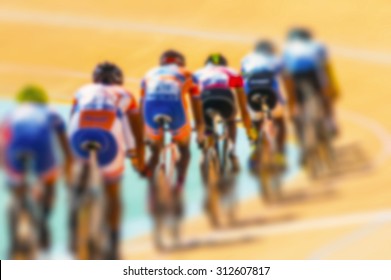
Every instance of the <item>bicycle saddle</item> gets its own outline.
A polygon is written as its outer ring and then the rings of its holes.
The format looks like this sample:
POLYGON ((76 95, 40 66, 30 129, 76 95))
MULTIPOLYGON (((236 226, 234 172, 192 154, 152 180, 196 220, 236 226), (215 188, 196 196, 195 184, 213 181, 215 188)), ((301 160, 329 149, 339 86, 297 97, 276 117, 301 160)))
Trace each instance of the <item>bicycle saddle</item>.
POLYGON ((162 114, 161 114, 154 116, 154 122, 163 125, 161 124, 170 123, 172 122, 172 118, 170 116, 162 114))
POLYGON ((101 149, 101 145, 97 142, 91 141, 84 141, 86 142, 82 143, 82 149, 87 150, 85 151, 95 150, 99 150, 101 149))
POLYGON ((219 114, 217 110, 210 108, 206 110, 206 114, 212 118, 213 118, 217 115, 219 114))

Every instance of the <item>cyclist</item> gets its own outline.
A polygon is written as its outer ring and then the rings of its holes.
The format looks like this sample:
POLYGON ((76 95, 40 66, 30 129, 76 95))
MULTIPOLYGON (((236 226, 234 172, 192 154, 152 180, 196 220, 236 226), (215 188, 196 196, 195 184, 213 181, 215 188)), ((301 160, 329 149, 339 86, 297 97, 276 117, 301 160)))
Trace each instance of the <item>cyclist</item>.
MULTIPOLYGON (((48 223, 48 219, 51 212, 54 200, 55 185, 58 177, 56 142, 58 142, 59 146, 64 157, 65 174, 69 183, 72 158, 71 151, 69 147, 65 131, 65 124, 61 117, 53 110, 48 105, 48 95, 44 89, 35 85, 27 85, 18 92, 16 99, 18 104, 16 108, 7 115, 1 127, 2 151, 4 165, 8 185, 16 199, 21 199, 27 191, 32 191, 39 196, 34 196, 38 201, 39 210, 41 219, 39 227, 39 239, 41 248, 45 250, 49 248, 50 244, 50 235, 48 223), (29 189, 26 181, 26 177, 28 173, 32 173, 36 177, 42 189, 29 189), (27 163, 24 157, 28 157, 27 163), (32 169, 30 172, 25 168, 32 169)), ((13 252, 15 245, 14 235, 11 235, 11 252, 13 252)), ((13 226, 11 220, 11 232, 13 226)), ((23 205, 27 201, 22 201, 23 205)))
POLYGON ((202 115, 202 105, 199 96, 199 90, 192 74, 185 67, 185 58, 180 52, 173 50, 166 50, 160 57, 159 65, 148 72, 143 79, 141 85, 141 101, 146 127, 146 135, 150 143, 151 151, 151 156, 148 163, 148 170, 150 198, 149 204, 151 213, 154 214, 155 207, 152 202, 154 193, 153 189, 152 174, 159 161, 160 151, 163 145, 162 141, 163 131, 159 130, 159 125, 153 120, 157 115, 165 115, 170 117, 172 121, 169 125, 170 130, 178 146, 180 154, 180 159, 177 164, 177 172, 176 185, 174 186, 173 193, 175 200, 175 208, 178 216, 182 216, 182 201, 181 196, 190 159, 190 146, 191 126, 188 106, 185 94, 189 93, 193 115, 195 120, 197 131, 197 139, 200 143, 203 138, 203 133, 204 127, 202 115))
MULTIPOLYGON (((303 94, 300 89, 299 85, 300 81, 305 80, 309 82, 315 90, 321 96, 322 105, 325 111, 328 125, 332 134, 337 134, 337 126, 335 121, 333 105, 338 97, 339 93, 333 74, 327 53, 326 47, 322 44, 314 40, 310 31, 304 28, 292 28, 288 33, 285 47, 283 57, 286 72, 290 76, 291 84, 290 90, 288 91, 291 109, 294 115, 300 114, 300 108, 305 102, 303 94)), ((302 134, 300 124, 295 122, 298 135, 300 140, 302 134)))
MULTIPOLYGON (((208 109, 212 109, 218 112, 221 117, 226 121, 228 130, 228 135, 231 141, 235 144, 237 131, 236 116, 237 111, 236 104, 236 100, 238 101, 244 125, 247 132, 250 133, 251 124, 246 105, 246 96, 243 89, 243 80, 239 73, 228 67, 228 61, 221 53, 215 53, 208 56, 205 62, 205 66, 196 72, 195 75, 201 91, 201 96, 203 104, 203 111, 207 134, 213 133, 214 129, 213 125, 214 125, 213 119, 206 113, 208 109)), ((233 150, 230 156, 232 162, 233 172, 239 172, 239 163, 236 155, 233 150)))
MULTIPOLYGON (((121 211, 121 202, 120 198, 121 180, 124 171, 126 155, 135 155, 137 159, 132 161, 133 165, 137 171, 141 172, 144 167, 144 151, 142 119, 135 99, 132 94, 123 87, 123 74, 121 69, 116 65, 110 62, 104 62, 97 65, 93 72, 93 83, 81 87, 75 94, 71 115, 69 136, 72 149, 79 164, 83 164, 88 156, 87 152, 83 149, 83 143, 90 141, 99 143, 101 147, 98 152, 98 162, 103 177, 105 194, 107 198, 107 222, 110 232, 110 258, 118 259, 119 230, 121 211)), ((71 232, 72 236, 71 243, 72 250, 75 250, 76 238, 75 230, 76 221, 75 208, 71 216, 71 232)))
POLYGON ((276 56, 276 49, 273 43, 268 40, 259 40, 256 44, 253 52, 244 57, 241 64, 241 69, 245 84, 245 88, 248 98, 248 106, 253 125, 254 132, 258 132, 261 124, 262 114, 261 109, 259 105, 251 101, 251 95, 259 90, 269 93, 267 101, 269 106, 272 111, 273 122, 276 129, 277 150, 276 159, 281 166, 285 166, 285 146, 286 136, 285 113, 286 109, 285 80, 281 74, 283 67, 282 61, 276 56))

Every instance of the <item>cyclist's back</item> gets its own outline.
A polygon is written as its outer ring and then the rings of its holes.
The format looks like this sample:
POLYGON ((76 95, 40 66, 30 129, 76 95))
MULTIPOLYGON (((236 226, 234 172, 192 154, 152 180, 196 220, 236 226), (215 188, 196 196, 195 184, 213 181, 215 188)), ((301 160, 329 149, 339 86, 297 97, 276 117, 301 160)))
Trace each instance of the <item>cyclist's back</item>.
POLYGON ((321 65, 326 55, 326 52, 324 46, 318 42, 312 41, 296 40, 287 43, 284 50, 284 62, 286 70, 291 73, 297 73, 309 71, 318 69, 321 65))
POLYGON ((213 120, 206 112, 211 109, 218 113, 225 121, 234 121, 237 113, 236 100, 233 89, 243 88, 243 80, 239 73, 225 65, 217 65, 209 63, 195 73, 196 79, 200 88, 203 105, 204 116, 207 132, 213 131, 213 120))
POLYGON ((277 95, 278 99, 283 102, 283 98, 280 92, 278 77, 281 72, 283 68, 282 61, 275 55, 262 52, 253 52, 246 56, 242 61, 242 74, 244 78, 244 81, 246 93, 250 93, 251 90, 258 87, 263 88, 269 88, 274 90, 277 95))
POLYGON ((185 97, 188 92, 193 96, 197 96, 199 93, 194 81, 192 74, 186 69, 175 64, 169 64, 165 65, 161 65, 150 70, 145 76, 142 82, 142 98, 144 102, 144 115, 147 127, 147 135, 153 138, 161 138, 161 133, 159 130, 159 125, 154 121, 154 117, 158 114, 164 114, 170 116, 172 120, 170 127, 176 140, 188 136, 191 130, 188 113, 188 105, 185 97))
POLYGON ((324 95, 324 89, 327 83, 327 75, 325 71, 325 66, 327 58, 326 49, 322 44, 311 39, 310 34, 305 31, 300 30, 298 31, 293 31, 288 40, 285 46, 283 54, 284 65, 285 69, 292 79, 294 83, 295 91, 295 99, 300 103, 304 102, 304 96, 300 86, 301 82, 304 81, 310 84, 317 93, 324 95))
POLYGON ((127 112, 137 109, 137 105, 135 100, 129 92, 119 85, 107 85, 96 83, 83 86, 77 92, 74 99, 74 106, 70 126, 71 144, 76 156, 83 158, 87 158, 87 151, 84 150, 82 144, 86 141, 97 141, 102 146, 99 152, 99 162, 106 180, 113 180, 121 176, 124 169, 124 162, 126 151, 132 149, 134 145, 132 136, 126 116, 127 112))
POLYGON ((65 127, 64 123, 59 115, 45 105, 30 103, 25 103, 20 105, 6 117, 3 129, 6 151, 5 149, 6 165, 11 180, 19 181, 24 174, 24 168, 22 160, 22 156, 28 156, 34 162, 35 172, 44 179, 53 175, 56 166, 55 161, 55 154, 53 137, 56 131, 64 131, 65 127))

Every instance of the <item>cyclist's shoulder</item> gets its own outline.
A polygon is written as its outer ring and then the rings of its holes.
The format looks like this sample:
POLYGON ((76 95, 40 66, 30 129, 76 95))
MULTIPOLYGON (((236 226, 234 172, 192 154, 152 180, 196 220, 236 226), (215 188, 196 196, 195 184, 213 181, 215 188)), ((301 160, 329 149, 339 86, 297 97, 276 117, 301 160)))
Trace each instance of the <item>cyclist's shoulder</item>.
POLYGON ((50 122, 54 118, 61 118, 53 106, 30 103, 24 103, 26 104, 21 104, 13 108, 5 117, 10 123, 14 123, 27 121, 32 124, 37 123, 43 124, 45 121, 50 122))
POLYGON ((74 96, 75 98, 79 98, 87 94, 91 94, 97 91, 97 90, 102 87, 99 84, 89 83, 81 86, 76 90, 74 96))
POLYGON ((155 66, 151 68, 145 73, 144 78, 145 76, 145 78, 156 75, 162 72, 163 68, 162 70, 162 66, 155 66))

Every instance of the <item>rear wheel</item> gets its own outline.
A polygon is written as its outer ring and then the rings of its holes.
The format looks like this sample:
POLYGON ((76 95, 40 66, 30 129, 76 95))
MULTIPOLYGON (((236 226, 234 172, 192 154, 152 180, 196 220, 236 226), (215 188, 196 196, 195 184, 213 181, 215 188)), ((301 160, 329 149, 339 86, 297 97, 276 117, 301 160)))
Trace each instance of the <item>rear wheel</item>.
POLYGON ((168 169, 165 163, 162 163, 158 165, 155 171, 154 178, 154 221, 155 223, 154 242, 157 249, 161 250, 167 247, 170 238, 172 244, 176 245, 179 240, 180 234, 179 224, 180 216, 178 213, 178 207, 181 207, 180 197, 174 197, 172 186, 174 181, 173 178, 176 178, 176 168, 175 164, 176 162, 175 158, 171 158, 170 162, 168 162, 168 169))
POLYGON ((266 203, 271 203, 275 201, 275 189, 277 181, 275 177, 280 175, 276 173, 274 161, 274 156, 272 148, 266 138, 267 137, 261 137, 258 149, 259 165, 258 163, 259 173, 259 182, 260 180, 262 191, 263 189, 262 196, 266 203))
POLYGON ((204 176, 207 189, 206 205, 206 209, 211 222, 212 226, 216 227, 220 225, 220 200, 219 202, 220 196, 219 188, 220 178, 220 166, 218 157, 214 148, 210 148, 205 152, 205 156, 202 168, 204 176))

